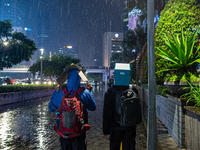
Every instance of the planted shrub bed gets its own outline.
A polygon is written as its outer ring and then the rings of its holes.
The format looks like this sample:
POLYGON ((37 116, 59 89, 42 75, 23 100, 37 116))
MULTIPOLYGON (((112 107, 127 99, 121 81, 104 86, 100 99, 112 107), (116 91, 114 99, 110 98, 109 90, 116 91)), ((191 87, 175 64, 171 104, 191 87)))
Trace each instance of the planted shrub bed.
POLYGON ((32 85, 12 85, 0 86, 0 93, 6 93, 15 92, 26 91, 30 91, 41 90, 56 89, 54 88, 58 85, 57 84, 49 85, 38 85, 34 84, 32 85))
MULTIPOLYGON (((156 85, 156 94, 161 95, 165 97, 167 97, 167 93, 168 94, 172 95, 172 92, 168 90, 166 86, 164 85, 156 85)), ((148 84, 142 84, 141 86, 143 87, 141 88, 148 89, 148 84)))

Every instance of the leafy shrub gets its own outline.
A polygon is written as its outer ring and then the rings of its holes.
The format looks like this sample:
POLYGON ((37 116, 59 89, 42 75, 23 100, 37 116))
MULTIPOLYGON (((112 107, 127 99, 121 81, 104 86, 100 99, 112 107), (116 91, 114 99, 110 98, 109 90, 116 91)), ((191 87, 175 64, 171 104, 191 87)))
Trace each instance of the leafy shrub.
MULTIPOLYGON (((167 97, 167 94, 172 95, 173 95, 173 93, 167 89, 165 85, 156 85, 156 94, 161 95, 165 97, 167 97)), ((144 89, 148 89, 148 84, 143 84, 141 85, 144 89)))
POLYGON ((143 83, 147 83, 148 81, 148 64, 147 60, 148 62, 147 57, 147 41, 144 46, 143 45, 142 50, 140 54, 139 55, 139 56, 136 67, 136 82, 139 86, 140 82, 143 83))
POLYGON ((195 104, 196 109, 198 106, 200 109, 200 88, 199 84, 192 83, 192 85, 189 81, 188 84, 191 86, 183 89, 190 89, 190 92, 182 95, 181 97, 183 97, 187 99, 187 103, 185 104, 188 104, 190 102, 194 102, 195 104))
POLYGON ((52 84, 54 85, 12 85, 0 86, 0 93, 5 93, 14 92, 27 91, 40 90, 51 89, 55 89, 55 88, 57 84, 52 84))
MULTIPOLYGON (((183 28, 184 32, 186 29, 195 30, 199 25, 200 27, 200 5, 197 4, 196 0, 169 0, 166 5, 163 11, 161 12, 159 21, 155 34, 155 51, 158 51, 158 49, 164 49, 169 52, 170 52, 169 48, 165 46, 164 40, 163 38, 166 33, 166 35, 173 34, 180 34, 181 32, 181 28, 183 28)), ((163 69, 161 68, 165 69, 165 64, 168 64, 169 62, 163 59, 159 56, 156 56, 156 71, 163 69)), ((164 80, 164 78, 166 74, 165 72, 161 72, 157 74, 156 73, 156 78, 164 80)), ((197 40, 199 40, 200 39, 198 35, 197 40)), ((191 32, 190 35, 192 34, 191 32)))
POLYGON ((136 78, 136 62, 134 60, 134 62, 130 64, 131 68, 130 74, 131 80, 135 80, 136 78))
POLYGON ((199 82, 199 75, 197 73, 193 74, 189 73, 188 77, 187 74, 181 75, 173 75, 167 74, 165 78, 165 81, 171 81, 169 82, 180 81, 185 82, 190 81, 195 82, 199 82))
POLYGON ((185 71, 189 70, 194 63, 200 63, 200 57, 199 55, 200 47, 197 47, 197 50, 194 51, 194 45, 198 42, 195 40, 198 32, 198 29, 190 35, 188 34, 191 33, 188 28, 185 34, 183 30, 184 29, 182 29, 180 38, 178 34, 176 36, 172 34, 167 37, 166 33, 165 36, 163 38, 165 41, 165 47, 166 45, 168 49, 169 47, 170 52, 167 51, 163 48, 158 48, 159 52, 157 55, 164 59, 169 61, 170 63, 171 64, 166 64, 167 66, 167 68, 163 70, 162 70, 159 72, 165 71, 176 70, 181 71, 181 70, 185 71))
POLYGON ((172 95, 174 94, 169 90, 169 89, 165 87, 166 88, 162 88, 160 95, 165 96, 163 97, 167 97, 167 94, 172 95))
POLYGON ((194 50, 194 46, 197 42, 195 39, 198 32, 198 30, 192 33, 193 34, 189 36, 189 32, 188 28, 187 30, 184 34, 183 29, 182 29, 180 38, 177 33, 177 37, 173 36, 175 35, 170 35, 170 37, 174 37, 170 40, 165 34, 164 41, 165 39, 165 45, 169 48, 171 52, 167 52, 164 48, 158 48, 159 53, 156 54, 161 57, 163 59, 168 61, 170 63, 166 63, 165 65, 165 69, 162 69, 157 72, 157 73, 162 72, 167 72, 168 74, 175 75, 177 76, 175 81, 180 81, 183 76, 188 77, 186 78, 191 79, 190 76, 194 74, 191 73, 196 73, 196 67, 199 62, 200 64, 200 54, 199 56, 200 49, 200 45, 199 47, 198 45, 196 50, 194 50))

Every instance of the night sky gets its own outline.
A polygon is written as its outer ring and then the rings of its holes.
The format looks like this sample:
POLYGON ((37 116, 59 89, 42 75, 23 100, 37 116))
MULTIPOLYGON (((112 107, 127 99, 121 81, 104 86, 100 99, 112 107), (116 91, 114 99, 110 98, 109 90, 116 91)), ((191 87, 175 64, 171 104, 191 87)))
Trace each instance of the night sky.
POLYGON ((49 50, 58 52, 59 48, 66 45, 71 45, 77 47, 79 51, 79 55, 81 60, 81 64, 88 66, 88 65, 93 66, 95 65, 98 66, 102 64, 99 62, 94 62, 94 57, 98 60, 102 58, 103 38, 103 33, 108 31, 117 32, 123 32, 123 18, 124 0, 31 0, 26 4, 31 6, 27 7, 26 22, 25 24, 29 25, 34 31, 34 28, 38 30, 39 35, 41 31, 49 36, 48 40, 46 41, 46 45, 49 41, 49 50))

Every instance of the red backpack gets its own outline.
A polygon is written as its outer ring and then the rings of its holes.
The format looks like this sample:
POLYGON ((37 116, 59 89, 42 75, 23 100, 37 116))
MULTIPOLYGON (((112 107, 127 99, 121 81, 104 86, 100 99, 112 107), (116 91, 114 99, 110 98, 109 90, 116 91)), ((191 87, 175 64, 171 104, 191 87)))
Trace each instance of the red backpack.
POLYGON ((62 97, 62 101, 59 109, 56 116, 56 122, 54 126, 54 130, 60 135, 65 138, 71 137, 75 137, 81 135, 83 131, 86 131, 90 129, 90 125, 88 124, 84 124, 83 108, 83 104, 81 103, 79 95, 85 88, 83 87, 80 88, 75 92, 72 90, 68 92, 66 87, 62 89, 64 96, 62 97), (73 95, 70 95, 70 92, 73 92, 73 95))

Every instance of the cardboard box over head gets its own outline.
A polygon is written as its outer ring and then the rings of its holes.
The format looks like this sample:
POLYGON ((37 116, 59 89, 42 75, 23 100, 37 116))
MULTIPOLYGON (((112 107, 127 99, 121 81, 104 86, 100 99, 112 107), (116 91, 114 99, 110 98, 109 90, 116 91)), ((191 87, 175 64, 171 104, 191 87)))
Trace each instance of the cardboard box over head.
POLYGON ((64 71, 56 80, 60 86, 62 86, 64 82, 68 79, 69 72, 74 69, 78 70, 78 73, 82 80, 84 81, 88 81, 84 74, 83 75, 82 68, 80 66, 74 65, 70 65, 63 69, 64 71))
POLYGON ((115 77, 114 84, 114 85, 123 86, 129 86, 130 80, 130 64, 126 63, 115 63, 114 74, 114 79, 115 77))

